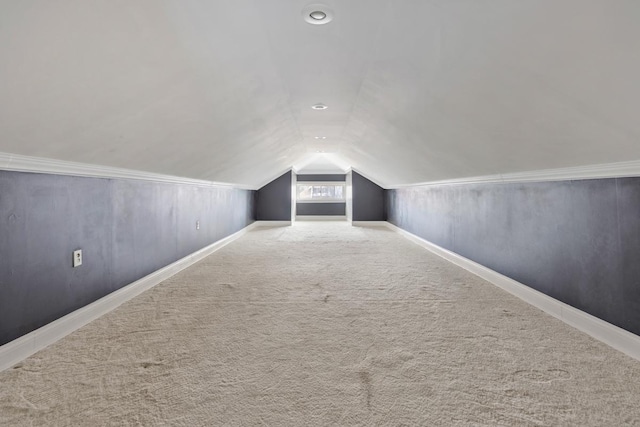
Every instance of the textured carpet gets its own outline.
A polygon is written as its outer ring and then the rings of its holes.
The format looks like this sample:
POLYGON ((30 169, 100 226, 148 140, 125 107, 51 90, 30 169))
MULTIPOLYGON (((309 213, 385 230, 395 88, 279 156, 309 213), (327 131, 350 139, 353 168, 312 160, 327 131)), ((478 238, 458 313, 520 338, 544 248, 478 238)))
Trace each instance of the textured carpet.
POLYGON ((92 426, 107 425, 245 426, 256 425, 287 426, 415 425, 600 426, 640 425, 640 363, 583 334, 386 229, 355 228, 343 223, 309 222, 286 228, 255 229, 220 251, 0 375, 0 425, 92 426))

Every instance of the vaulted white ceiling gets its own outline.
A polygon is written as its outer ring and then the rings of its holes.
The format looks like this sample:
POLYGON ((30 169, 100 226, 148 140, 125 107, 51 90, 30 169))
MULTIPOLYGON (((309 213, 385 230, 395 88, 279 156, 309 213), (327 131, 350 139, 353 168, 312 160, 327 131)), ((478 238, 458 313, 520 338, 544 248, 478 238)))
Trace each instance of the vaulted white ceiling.
POLYGON ((0 0, 0 151, 210 180, 257 186, 321 150, 386 185, 640 159, 640 2, 636 0, 325 0, 336 16, 328 25, 308 25, 300 13, 310 2, 294 0, 56 0, 0 0), (310 107, 320 102, 329 109, 315 112, 310 107))

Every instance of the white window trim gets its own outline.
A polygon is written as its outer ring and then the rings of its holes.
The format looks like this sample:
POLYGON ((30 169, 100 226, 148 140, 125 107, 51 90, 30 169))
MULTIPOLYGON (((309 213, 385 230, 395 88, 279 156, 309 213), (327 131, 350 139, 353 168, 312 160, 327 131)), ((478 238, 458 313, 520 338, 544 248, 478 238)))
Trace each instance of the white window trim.
POLYGON ((318 199, 316 200, 297 200, 296 203, 346 203, 346 199, 324 199, 320 200, 318 199))
POLYGON ((311 185, 315 186, 324 185, 330 185, 332 186, 337 185, 335 186, 340 185, 344 186, 346 183, 345 181, 297 181, 297 185, 311 185))

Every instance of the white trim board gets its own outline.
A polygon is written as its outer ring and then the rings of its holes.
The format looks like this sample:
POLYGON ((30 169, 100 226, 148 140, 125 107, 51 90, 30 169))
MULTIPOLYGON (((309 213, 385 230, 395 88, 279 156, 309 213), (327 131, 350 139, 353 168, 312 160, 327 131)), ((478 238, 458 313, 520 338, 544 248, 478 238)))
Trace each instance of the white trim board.
POLYGON ((283 227, 290 226, 292 225, 292 221, 275 221, 265 220, 261 220, 259 221, 255 221, 252 225, 256 227, 283 227))
POLYGON ((359 227, 388 227, 389 222, 385 221, 351 221, 352 226, 359 227))
POLYGON ((312 200, 307 199, 303 200, 297 198, 296 203, 301 204, 321 204, 325 203, 330 204, 344 204, 346 203, 346 199, 310 199, 312 200))
POLYGON ((98 300, 60 318, 40 328, 14 340, 0 347, 0 371, 7 369, 89 323, 111 311, 145 291, 155 286, 227 245, 240 237, 248 231, 259 225, 255 222, 241 230, 189 255, 126 286, 109 294, 98 300))
POLYGON ((387 227, 435 254, 465 269, 487 281, 551 315, 571 326, 616 349, 635 359, 640 361, 640 337, 605 321, 573 307, 477 263, 432 243, 387 222, 387 227))
POLYGON ((303 221, 301 222, 308 221, 347 221, 346 215, 337 216, 327 215, 296 215, 296 221, 303 221))
POLYGON ((158 182, 193 185, 208 187, 226 187, 250 190, 255 190, 255 187, 195 179, 153 173, 127 169, 96 165, 50 159, 18 155, 0 152, 0 170, 73 176, 114 179, 131 179, 158 182))
POLYGON ((391 185, 384 188, 393 189, 438 185, 452 185, 486 183, 506 183, 529 182, 561 181, 595 179, 633 177, 640 177, 640 160, 603 164, 532 171, 500 174, 424 182, 420 183, 391 185))
POLYGON ((302 186, 345 186, 346 182, 345 180, 339 181, 333 181, 311 180, 300 180, 298 178, 296 184, 302 186))

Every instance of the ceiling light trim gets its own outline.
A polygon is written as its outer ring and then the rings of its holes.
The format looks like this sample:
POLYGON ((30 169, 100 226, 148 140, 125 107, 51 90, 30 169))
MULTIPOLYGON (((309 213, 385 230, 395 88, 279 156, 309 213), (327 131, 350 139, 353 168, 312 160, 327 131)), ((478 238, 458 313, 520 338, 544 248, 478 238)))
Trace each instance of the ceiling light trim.
POLYGON ((312 25, 322 25, 327 24, 333 20, 334 16, 333 10, 326 5, 317 3, 305 6, 302 10, 302 14, 304 21, 312 25))
POLYGON ((315 19, 313 20, 319 21, 324 20, 327 16, 325 12, 317 10, 319 11, 314 11, 309 14, 310 18, 315 19))

